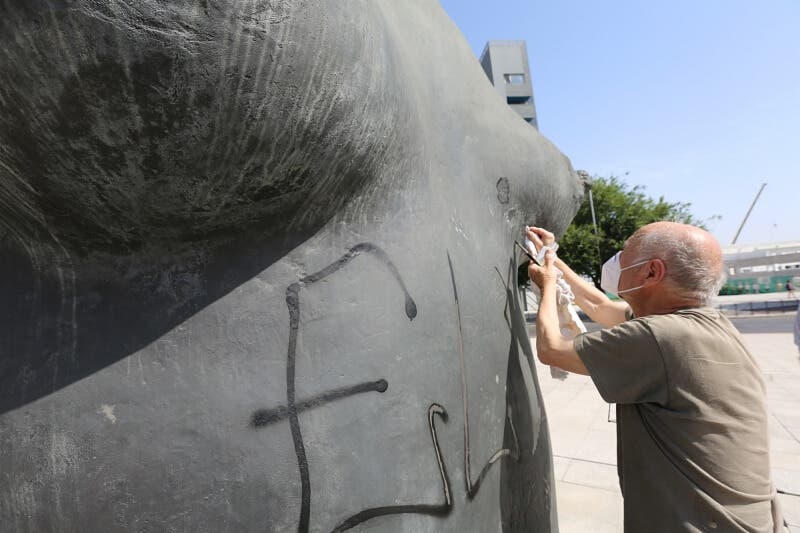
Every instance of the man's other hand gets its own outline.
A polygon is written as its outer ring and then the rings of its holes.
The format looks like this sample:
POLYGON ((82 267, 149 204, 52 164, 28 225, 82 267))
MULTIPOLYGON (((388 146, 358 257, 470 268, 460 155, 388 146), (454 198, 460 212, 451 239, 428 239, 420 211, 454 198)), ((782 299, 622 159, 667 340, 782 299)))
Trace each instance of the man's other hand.
POLYGON ((557 271, 554 265, 555 259, 555 254, 552 250, 548 250, 545 255, 545 262, 544 266, 539 266, 533 261, 530 262, 528 268, 528 274, 531 281, 537 285, 540 289, 544 289, 547 284, 557 282, 557 271))
POLYGON ((537 253, 544 245, 551 246, 555 243, 555 238, 554 234, 542 228, 534 227, 528 227, 526 234, 527 238, 533 242, 536 247, 537 253))

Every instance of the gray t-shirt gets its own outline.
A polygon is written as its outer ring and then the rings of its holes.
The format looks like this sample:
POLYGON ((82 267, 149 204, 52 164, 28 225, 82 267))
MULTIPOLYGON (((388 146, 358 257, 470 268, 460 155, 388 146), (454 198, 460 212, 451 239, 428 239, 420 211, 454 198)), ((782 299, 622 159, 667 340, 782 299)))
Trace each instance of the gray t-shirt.
POLYGON ((625 503, 625 532, 724 531, 773 532, 772 504, 774 494, 771 485, 765 388, 760 369, 730 321, 712 308, 701 308, 629 320, 615 327, 575 337, 574 345, 602 397, 609 403, 617 403, 618 474, 625 503))

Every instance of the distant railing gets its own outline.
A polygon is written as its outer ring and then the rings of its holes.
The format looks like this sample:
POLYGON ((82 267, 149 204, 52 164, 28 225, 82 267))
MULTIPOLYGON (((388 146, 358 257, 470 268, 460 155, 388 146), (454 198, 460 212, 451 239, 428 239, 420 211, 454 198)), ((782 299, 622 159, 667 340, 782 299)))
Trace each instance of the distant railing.
POLYGON ((718 308, 725 314, 737 316, 741 314, 754 314, 797 311, 798 307, 798 299, 785 299, 787 300, 763 301, 752 301, 724 304, 719 305, 718 308))

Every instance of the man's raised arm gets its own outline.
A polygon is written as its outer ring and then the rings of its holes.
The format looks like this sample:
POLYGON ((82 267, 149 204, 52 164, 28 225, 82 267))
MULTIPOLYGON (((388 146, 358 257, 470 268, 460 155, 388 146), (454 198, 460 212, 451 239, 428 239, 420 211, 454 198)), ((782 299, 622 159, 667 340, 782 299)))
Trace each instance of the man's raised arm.
MULTIPOLYGON (((625 302, 615 302, 611 300, 600 290, 577 274, 562 260, 556 257, 555 265, 563 274, 564 279, 570 286, 575 297, 575 304, 579 307, 594 321, 605 327, 612 327, 627 320, 626 312, 629 308, 625 302)), ((555 243, 555 238, 552 233, 542 228, 534 227, 528 227, 527 236, 534 244, 539 251, 544 245, 551 245, 555 243)))

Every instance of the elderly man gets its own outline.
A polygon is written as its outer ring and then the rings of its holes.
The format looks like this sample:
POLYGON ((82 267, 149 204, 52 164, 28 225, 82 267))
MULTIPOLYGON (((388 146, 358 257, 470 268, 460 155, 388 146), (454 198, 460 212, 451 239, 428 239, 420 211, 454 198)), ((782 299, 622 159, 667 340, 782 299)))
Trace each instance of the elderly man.
MULTIPOLYGON (((765 532, 781 531, 782 523, 771 481, 765 391, 761 372, 733 325, 721 313, 707 306, 723 279, 721 248, 716 240, 701 228, 670 222, 657 222, 640 228, 603 267, 601 286, 607 291, 618 294, 623 301, 613 301, 548 251, 543 267, 531 262, 528 275, 541 288, 536 340, 538 356, 543 363, 590 376, 605 401, 617 404, 618 470, 624 501, 625 532, 730 531, 765 532), (560 334, 556 308, 557 268, 574 291, 577 304, 595 321, 607 328, 568 340, 560 334)), ((554 242, 553 234, 540 228, 530 228, 526 235, 540 248, 554 242)))

